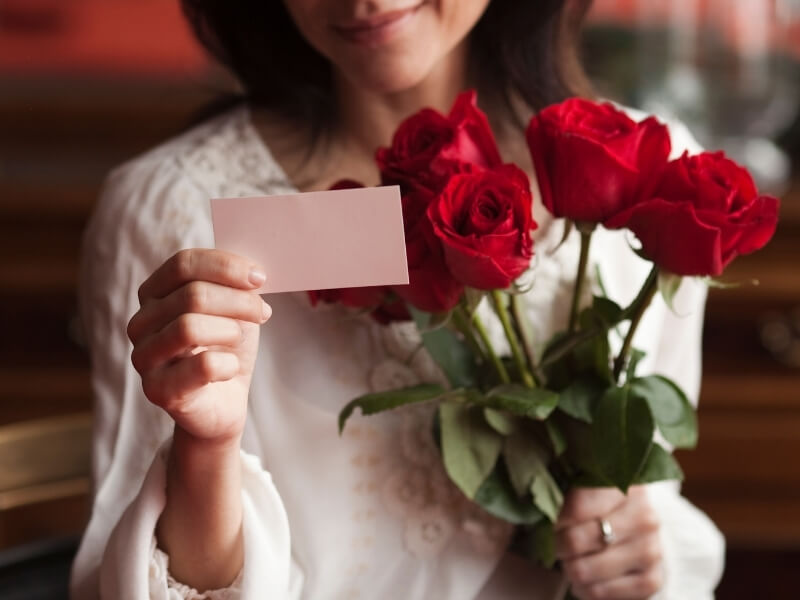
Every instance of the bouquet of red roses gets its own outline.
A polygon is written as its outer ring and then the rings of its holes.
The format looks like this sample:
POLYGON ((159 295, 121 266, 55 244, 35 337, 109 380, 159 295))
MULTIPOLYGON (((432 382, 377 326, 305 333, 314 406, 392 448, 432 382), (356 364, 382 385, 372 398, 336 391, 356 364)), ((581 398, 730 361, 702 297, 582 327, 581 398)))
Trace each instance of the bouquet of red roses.
MULTIPOLYGON (((660 291, 669 305, 684 276, 716 278, 737 255, 755 252, 769 241, 777 224, 778 199, 758 194, 750 174, 720 153, 686 154, 671 162, 669 131, 653 117, 636 122, 610 104, 574 98, 546 108, 532 118, 526 134, 544 206, 565 224, 565 240, 572 226, 580 232, 581 246, 568 322, 549 342, 536 346, 519 296, 537 291, 519 284, 534 255, 531 185, 525 173, 513 164, 503 164, 486 116, 476 106, 475 92, 461 93, 448 116, 427 108, 405 120, 395 133, 391 147, 376 151, 383 184, 401 187, 410 284, 388 288, 360 288, 312 292, 312 299, 368 309, 377 320, 414 319, 421 335, 422 344, 444 373, 449 385, 426 384, 358 397, 340 411, 340 430, 357 407, 366 415, 413 403, 436 402, 438 407, 432 429, 449 477, 465 495, 497 517, 519 526, 518 547, 548 566, 554 563, 553 527, 567 489, 577 485, 607 485, 626 491, 629 485, 683 477, 675 459, 655 439, 656 429, 672 447, 692 448, 697 442, 696 414, 683 391, 668 378, 636 372, 642 353, 631 346, 633 335, 653 296, 660 291), (639 240, 637 253, 653 265, 636 298, 625 307, 599 292, 587 307, 582 304, 591 239, 596 227, 630 230, 639 240), (498 354, 477 308, 487 301, 506 336, 508 356, 498 354), (612 353, 611 331, 622 335, 621 350, 612 353)), ((342 181, 336 187, 358 186, 357 182, 342 181)))

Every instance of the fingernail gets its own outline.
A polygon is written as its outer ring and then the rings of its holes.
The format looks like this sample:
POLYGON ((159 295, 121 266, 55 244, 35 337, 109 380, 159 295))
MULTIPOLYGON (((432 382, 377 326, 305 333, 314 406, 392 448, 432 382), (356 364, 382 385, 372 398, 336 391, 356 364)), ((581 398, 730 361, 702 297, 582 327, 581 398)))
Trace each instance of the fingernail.
POLYGON ((262 307, 262 315, 263 321, 265 321, 269 319, 272 313, 272 310, 270 305, 265 302, 263 302, 262 307))
POLYGON ((255 286, 261 286, 265 282, 266 278, 266 274, 260 270, 252 268, 249 273, 248 277, 251 284, 255 286))

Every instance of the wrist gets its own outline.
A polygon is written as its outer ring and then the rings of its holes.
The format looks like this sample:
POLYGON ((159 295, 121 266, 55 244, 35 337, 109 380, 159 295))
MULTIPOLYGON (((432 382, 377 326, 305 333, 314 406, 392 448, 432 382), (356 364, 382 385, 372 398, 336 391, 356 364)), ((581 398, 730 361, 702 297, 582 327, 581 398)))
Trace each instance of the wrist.
POLYGON ((241 434, 231 437, 209 439, 197 438, 176 424, 174 431, 168 469, 170 482, 191 488, 196 484, 206 489, 215 483, 238 481, 240 477, 240 452, 241 434))

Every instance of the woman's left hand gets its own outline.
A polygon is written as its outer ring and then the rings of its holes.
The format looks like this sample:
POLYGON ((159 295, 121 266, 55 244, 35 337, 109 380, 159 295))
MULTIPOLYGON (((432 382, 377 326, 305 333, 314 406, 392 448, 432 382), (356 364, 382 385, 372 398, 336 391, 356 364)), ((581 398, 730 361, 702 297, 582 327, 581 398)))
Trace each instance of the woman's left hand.
POLYGON ((643 486, 634 486, 629 489, 627 496, 615 488, 576 488, 568 494, 556 525, 556 551, 571 585, 572 594, 581 600, 613 599, 618 600, 643 600, 655 594, 662 586, 662 550, 659 535, 659 521, 643 486), (613 540, 603 534, 603 519, 610 528, 613 540))

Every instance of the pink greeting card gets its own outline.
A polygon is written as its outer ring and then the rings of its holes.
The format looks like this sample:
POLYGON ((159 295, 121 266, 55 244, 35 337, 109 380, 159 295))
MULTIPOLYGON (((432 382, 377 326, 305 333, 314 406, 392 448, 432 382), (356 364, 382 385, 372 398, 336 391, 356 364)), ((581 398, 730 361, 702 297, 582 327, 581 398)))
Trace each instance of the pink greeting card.
POLYGON ((264 267, 268 278, 258 293, 266 293, 350 287, 407 284, 408 276, 399 186, 387 186, 301 193, 261 197, 211 199, 211 209, 216 248, 242 255, 251 259, 264 267))

